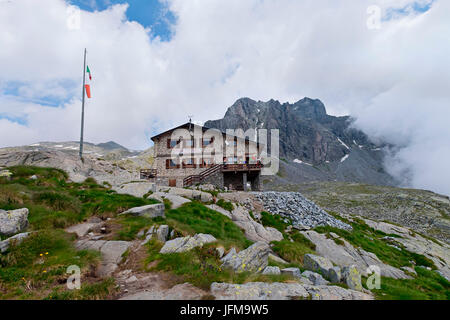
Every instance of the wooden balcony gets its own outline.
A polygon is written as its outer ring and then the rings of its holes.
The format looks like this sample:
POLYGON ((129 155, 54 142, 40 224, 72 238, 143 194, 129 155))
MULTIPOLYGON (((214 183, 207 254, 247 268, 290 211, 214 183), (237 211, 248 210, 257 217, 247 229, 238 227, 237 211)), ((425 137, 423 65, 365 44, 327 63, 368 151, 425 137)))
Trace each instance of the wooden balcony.
POLYGON ((255 163, 257 164, 223 164, 222 168, 222 172, 230 172, 249 171, 260 171, 263 167, 263 165, 259 163, 255 163))

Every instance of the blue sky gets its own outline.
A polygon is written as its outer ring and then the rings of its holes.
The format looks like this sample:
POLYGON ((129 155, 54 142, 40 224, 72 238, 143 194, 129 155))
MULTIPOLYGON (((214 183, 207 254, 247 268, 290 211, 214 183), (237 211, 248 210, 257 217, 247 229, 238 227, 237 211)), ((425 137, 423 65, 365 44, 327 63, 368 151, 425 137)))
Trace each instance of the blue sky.
POLYGON ((431 0, 433 1, 422 3, 417 1, 413 3, 403 7, 399 8, 387 8, 386 11, 385 15, 384 20, 389 20, 393 19, 413 13, 414 14, 419 14, 424 13, 430 10, 435 0, 431 0))
POLYGON ((158 0, 80 0, 69 0, 70 3, 79 7, 84 10, 91 11, 100 11, 105 9, 114 4, 119 4, 128 3, 129 7, 127 11, 127 16, 129 20, 138 22, 145 27, 150 27, 152 31, 151 32, 152 37, 159 36, 164 41, 168 41, 171 37, 170 25, 175 22, 175 18, 165 3, 158 0))

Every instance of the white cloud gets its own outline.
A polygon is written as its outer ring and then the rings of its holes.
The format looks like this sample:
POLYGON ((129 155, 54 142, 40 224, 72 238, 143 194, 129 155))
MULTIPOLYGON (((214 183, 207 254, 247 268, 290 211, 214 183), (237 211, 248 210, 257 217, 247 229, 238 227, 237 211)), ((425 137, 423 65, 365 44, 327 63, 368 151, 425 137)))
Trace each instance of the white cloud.
POLYGON ((388 160, 390 170, 395 173, 412 172, 410 182, 416 187, 424 187, 450 194, 450 170, 445 170, 446 159, 450 158, 448 125, 450 96, 446 85, 450 84, 448 28, 450 23, 446 14, 450 8, 450 2, 443 0, 435 0, 431 10, 424 15, 407 9, 408 15, 382 22, 381 30, 369 30, 366 26, 368 5, 379 5, 385 13, 388 8, 412 8, 414 2, 421 5, 430 4, 431 0, 298 1, 282 0, 211 0, 205 1, 183 0, 166 0, 177 18, 173 38, 167 42, 151 39, 146 29, 137 23, 126 21, 126 5, 117 5, 100 12, 81 12, 81 30, 68 30, 67 25, 67 4, 61 0, 18 0, 0 4, 0 91, 17 82, 19 97, 0 95, 0 114, 27 119, 24 125, 1 119, 0 146, 32 143, 41 140, 77 140, 79 135, 82 54, 84 46, 89 49, 88 61, 93 73, 92 97, 86 107, 86 140, 96 142, 114 140, 131 148, 143 148, 149 145, 148 135, 168 126, 187 121, 187 115, 194 115, 194 122, 222 117, 226 107, 242 96, 265 100, 273 98, 283 101, 294 101, 306 96, 322 99, 332 114, 350 113, 358 118, 357 125, 376 137, 400 144, 405 148, 388 160), (60 103, 60 108, 43 107, 38 104, 49 98, 53 102, 60 103))

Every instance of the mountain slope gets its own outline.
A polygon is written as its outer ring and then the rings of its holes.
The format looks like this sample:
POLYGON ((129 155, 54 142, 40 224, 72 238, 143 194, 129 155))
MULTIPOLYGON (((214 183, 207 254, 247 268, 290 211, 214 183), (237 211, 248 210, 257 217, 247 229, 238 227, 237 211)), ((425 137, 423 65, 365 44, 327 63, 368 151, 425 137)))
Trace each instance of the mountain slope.
POLYGON ((303 181, 351 181, 385 185, 395 185, 396 181, 384 171, 382 162, 383 158, 382 145, 373 144, 364 133, 351 127, 352 120, 349 116, 339 117, 327 115, 324 104, 319 100, 305 98, 293 104, 286 103, 282 104, 278 101, 272 100, 267 102, 257 101, 247 98, 243 98, 236 101, 227 111, 223 119, 205 122, 205 126, 222 130, 241 128, 246 131, 251 128, 266 129, 279 129, 280 141, 280 164, 281 170, 278 176, 273 177, 267 180, 273 184, 303 181))

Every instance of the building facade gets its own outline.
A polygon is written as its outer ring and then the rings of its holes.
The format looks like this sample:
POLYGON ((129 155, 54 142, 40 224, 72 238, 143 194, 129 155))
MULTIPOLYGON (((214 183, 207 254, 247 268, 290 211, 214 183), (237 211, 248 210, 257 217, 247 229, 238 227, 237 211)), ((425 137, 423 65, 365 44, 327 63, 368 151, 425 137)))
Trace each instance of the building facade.
POLYGON ((200 184, 214 184, 218 189, 241 190, 261 190, 260 179, 262 166, 260 157, 261 153, 260 146, 257 142, 251 140, 240 131, 239 135, 227 133, 190 123, 187 123, 157 135, 151 138, 154 143, 154 165, 148 178, 160 185, 178 187, 188 187, 200 184))

